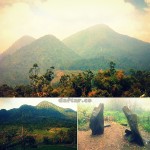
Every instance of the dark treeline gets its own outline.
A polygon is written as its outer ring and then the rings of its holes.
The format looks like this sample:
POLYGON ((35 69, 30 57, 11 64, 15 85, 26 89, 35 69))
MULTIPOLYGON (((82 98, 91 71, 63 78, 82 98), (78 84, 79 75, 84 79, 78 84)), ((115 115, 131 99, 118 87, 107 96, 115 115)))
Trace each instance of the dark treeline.
POLYGON ((115 65, 117 65, 113 62, 110 62, 110 68, 107 70, 100 70, 99 69, 97 73, 94 73, 90 70, 88 70, 74 74, 66 74, 62 75, 58 83, 54 85, 52 83, 53 79, 55 79, 54 67, 50 67, 43 75, 40 75, 40 70, 38 65, 34 64, 32 68, 29 70, 29 74, 30 84, 28 85, 21 85, 14 87, 9 86, 5 84, 5 85, 0 86, 0 96, 3 97, 149 97, 150 95, 150 72, 148 71, 139 71, 131 70, 129 75, 128 73, 128 75, 122 70, 116 70, 115 65))
POLYGON ((72 145, 72 147, 76 147, 77 141, 77 116, 76 112, 72 110, 64 109, 55 105, 51 105, 51 103, 45 102, 43 101, 36 106, 24 105, 23 105, 19 108, 9 109, 11 110, 1 109, 0 112, 0 150, 16 149, 20 149, 37 148, 41 146, 48 145, 48 146, 53 145, 72 145))
POLYGON ((20 149, 34 148, 38 148, 39 146, 46 145, 51 145, 70 144, 75 146, 77 142, 77 130, 75 127, 67 128, 69 129, 65 131, 63 128, 55 132, 55 134, 51 135, 51 133, 47 133, 50 131, 47 131, 41 130, 41 132, 36 134, 34 133, 36 129, 33 129, 31 132, 30 128, 25 128, 17 126, 9 126, 9 128, 2 131, 0 133, 1 140, 0 141, 0 148, 1 150, 21 148, 20 149), (50 135, 44 135, 45 132, 50 135))

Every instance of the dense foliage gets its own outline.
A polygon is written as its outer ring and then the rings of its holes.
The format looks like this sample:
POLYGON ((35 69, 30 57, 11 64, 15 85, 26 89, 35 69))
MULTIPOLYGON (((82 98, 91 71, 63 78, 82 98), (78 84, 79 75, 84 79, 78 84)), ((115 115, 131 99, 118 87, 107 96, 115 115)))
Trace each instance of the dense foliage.
POLYGON ((131 68, 137 70, 150 70, 150 60, 149 62, 150 54, 150 43, 144 42, 134 38, 124 35, 118 33, 114 31, 106 25, 100 24, 102 25, 96 25, 75 34, 61 41, 52 35, 46 35, 36 40, 29 37, 24 38, 17 41, 6 51, 4 56, 0 55, 0 85, 7 84, 12 86, 29 84, 28 75, 27 73, 30 68, 32 64, 37 63, 40 67, 40 71, 43 75, 45 71, 51 65, 56 67, 57 69, 74 71, 72 70, 82 70, 82 71, 90 69, 95 71, 100 69, 107 70, 109 61, 114 61, 116 64, 116 68, 124 70, 127 73, 131 68), (31 42, 25 42, 29 40, 31 42))
MULTIPOLYGON (((129 108, 137 115, 138 121, 138 125, 140 130, 144 130, 145 132, 149 132, 150 134, 150 125, 149 127, 150 121, 150 110, 145 110, 145 104, 142 106, 141 104, 143 103, 138 103, 138 100, 130 100, 132 101, 126 100, 117 100, 112 99, 112 100, 105 102, 104 107, 104 120, 105 124, 111 124, 111 122, 116 122, 122 125, 128 125, 127 119, 125 115, 122 110, 123 106, 128 105, 129 108)), ((78 107, 78 129, 81 130, 89 130, 89 124, 91 115, 93 110, 95 106, 90 104, 79 104, 78 107)), ((140 99, 139 101, 141 101, 140 99)), ((149 101, 148 99, 147 101, 149 101)), ((98 103, 97 104, 98 106, 98 103)))
POLYGON ((55 78, 55 73, 53 65, 50 69, 47 69, 46 73, 40 75, 39 71, 39 67, 36 63, 33 66, 29 71, 30 84, 28 85, 23 85, 12 87, 9 86, 5 84, 5 85, 0 86, 0 96, 3 97, 149 97, 150 95, 150 72, 146 71, 136 71, 132 70, 131 69, 130 74, 125 74, 125 72, 121 70, 116 70, 115 66, 117 65, 113 62, 110 62, 110 68, 107 70, 99 70, 97 73, 90 70, 85 71, 76 73, 64 74, 62 74, 57 82, 55 80, 55 85, 52 81, 56 79, 55 78))
POLYGON ((51 103, 44 101, 35 106, 36 107, 32 106, 24 105, 17 109, 6 110, 4 109, 0 110, 0 120, 1 124, 0 125, 0 149, 15 149, 16 147, 20 147, 20 149, 31 148, 36 148, 40 145, 49 145, 68 144, 72 144, 72 146, 75 146, 77 142, 77 116, 76 112, 70 109, 70 110, 59 107, 51 103))

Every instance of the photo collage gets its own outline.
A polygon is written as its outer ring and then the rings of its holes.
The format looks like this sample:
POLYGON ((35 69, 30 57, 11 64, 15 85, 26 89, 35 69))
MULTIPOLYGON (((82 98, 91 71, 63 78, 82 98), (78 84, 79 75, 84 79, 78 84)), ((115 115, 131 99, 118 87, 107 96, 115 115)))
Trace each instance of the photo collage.
POLYGON ((0 150, 150 150, 150 0, 116 0, 112 1, 108 0, 62 0, 0 0, 0 150))

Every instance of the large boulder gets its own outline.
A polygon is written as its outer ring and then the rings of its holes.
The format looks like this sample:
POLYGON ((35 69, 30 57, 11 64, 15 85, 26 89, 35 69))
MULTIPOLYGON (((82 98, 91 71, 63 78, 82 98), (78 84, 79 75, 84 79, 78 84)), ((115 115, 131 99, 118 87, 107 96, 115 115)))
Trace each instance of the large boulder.
POLYGON ((123 109, 123 111, 126 117, 131 130, 132 131, 126 130, 125 133, 126 131, 126 135, 125 135, 130 142, 135 142, 140 145, 143 146, 144 146, 144 143, 140 133, 138 129, 137 115, 132 113, 132 111, 126 106, 124 106, 123 109))
POLYGON ((104 104, 100 104, 99 106, 94 108, 90 119, 90 125, 89 125, 92 131, 92 135, 100 135, 104 133, 104 118, 103 114, 104 108, 104 104))

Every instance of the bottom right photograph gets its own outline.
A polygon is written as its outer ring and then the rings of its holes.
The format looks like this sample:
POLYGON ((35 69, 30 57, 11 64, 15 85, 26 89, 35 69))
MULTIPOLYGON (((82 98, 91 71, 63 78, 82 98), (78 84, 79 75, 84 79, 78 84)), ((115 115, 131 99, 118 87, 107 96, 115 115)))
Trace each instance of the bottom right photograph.
POLYGON ((95 98, 89 103, 82 103, 78 104, 78 150, 150 150, 150 98, 95 98))

